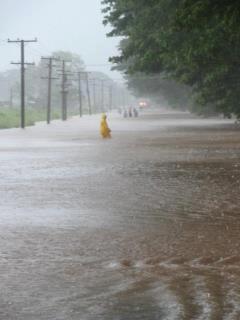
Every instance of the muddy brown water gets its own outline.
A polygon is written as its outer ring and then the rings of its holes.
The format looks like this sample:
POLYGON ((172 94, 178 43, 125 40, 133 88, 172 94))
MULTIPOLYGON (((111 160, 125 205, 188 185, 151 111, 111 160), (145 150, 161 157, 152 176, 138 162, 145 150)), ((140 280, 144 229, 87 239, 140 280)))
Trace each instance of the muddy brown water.
POLYGON ((174 320, 183 319, 240 319, 240 195, 240 130, 230 121, 197 119, 187 114, 163 114, 153 111, 136 119, 122 119, 115 115, 110 115, 109 121, 113 131, 113 140, 102 142, 97 133, 98 117, 84 120, 73 119, 66 124, 56 122, 49 128, 43 125, 27 129, 23 132, 17 129, 0 132, 0 230, 0 319, 23 320, 45 320, 140 319, 174 320))

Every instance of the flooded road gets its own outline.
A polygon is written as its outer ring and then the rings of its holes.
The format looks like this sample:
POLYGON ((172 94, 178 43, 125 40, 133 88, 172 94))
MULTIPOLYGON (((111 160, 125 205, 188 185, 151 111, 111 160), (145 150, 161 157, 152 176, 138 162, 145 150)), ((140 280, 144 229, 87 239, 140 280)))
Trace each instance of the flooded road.
POLYGON ((234 127, 231 121, 197 119, 187 114, 161 114, 153 110, 137 119, 122 119, 113 113, 109 117, 109 124, 113 132, 113 140, 102 141, 98 135, 99 120, 97 116, 73 119, 65 123, 55 122, 49 127, 43 124, 22 131, 18 129, 0 131, 0 230, 0 288, 0 319, 9 320, 91 320, 99 319, 130 320, 143 319, 160 320, 199 319, 224 320, 240 319, 240 195, 240 130, 234 127))

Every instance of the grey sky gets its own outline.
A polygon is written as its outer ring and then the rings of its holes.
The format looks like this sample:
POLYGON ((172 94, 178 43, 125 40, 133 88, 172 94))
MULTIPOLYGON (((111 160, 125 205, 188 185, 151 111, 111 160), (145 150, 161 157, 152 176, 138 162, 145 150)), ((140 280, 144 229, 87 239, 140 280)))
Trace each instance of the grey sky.
POLYGON ((29 39, 37 37, 40 42, 29 44, 26 48, 26 59, 29 61, 38 61, 41 55, 48 55, 52 52, 58 50, 65 50, 74 52, 80 54, 89 70, 97 70, 106 72, 111 76, 115 78, 120 77, 119 74, 110 72, 110 66, 107 66, 108 62, 108 57, 117 53, 117 45, 120 39, 110 39, 105 36, 109 29, 102 25, 101 0, 10 0, 2 1, 0 15, 1 26, 0 31, 0 49, 1 53, 0 66, 0 71, 12 68, 10 61, 19 61, 20 52, 18 44, 9 44, 4 41, 9 38, 15 40, 16 38, 29 39), (102 65, 100 66, 91 66, 93 65, 102 65))

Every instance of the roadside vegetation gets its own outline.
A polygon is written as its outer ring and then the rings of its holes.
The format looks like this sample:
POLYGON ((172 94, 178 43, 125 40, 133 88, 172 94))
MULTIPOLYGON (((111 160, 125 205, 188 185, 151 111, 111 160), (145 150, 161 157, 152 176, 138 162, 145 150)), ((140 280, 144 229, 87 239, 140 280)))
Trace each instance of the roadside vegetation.
MULTIPOLYGON (((1 107, 0 112, 0 129, 15 128, 20 127, 20 109, 18 108, 1 107)), ((45 121, 46 119, 46 112, 45 110, 41 110, 30 108, 28 108, 26 114, 26 126, 31 126, 35 124, 36 122, 41 121, 45 121)), ((52 118, 55 119, 59 119, 60 117, 60 112, 54 111, 53 110, 52 118)))
POLYGON ((235 115, 240 118, 240 92, 239 88, 240 72, 240 25, 239 21, 240 11, 239 1, 233 0, 224 1, 214 0, 109 0, 103 0, 104 24, 111 24, 112 30, 108 36, 115 37, 122 37, 119 45, 120 55, 110 59, 114 64, 116 69, 120 70, 125 74, 129 86, 135 93, 149 95, 158 99, 162 96, 173 106, 182 108, 186 105, 189 109, 201 114, 221 113, 227 116, 235 115))

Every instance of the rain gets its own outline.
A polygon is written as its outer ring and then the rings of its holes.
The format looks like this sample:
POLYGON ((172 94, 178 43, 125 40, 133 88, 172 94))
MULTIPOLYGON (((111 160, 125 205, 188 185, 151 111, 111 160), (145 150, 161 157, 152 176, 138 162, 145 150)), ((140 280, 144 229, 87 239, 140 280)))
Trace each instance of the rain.
POLYGON ((240 154, 238 81, 235 70, 239 71, 240 60, 238 56, 240 33, 234 23, 236 9, 233 2, 219 8, 218 4, 211 8, 203 1, 179 1, 153 0, 152 5, 134 0, 47 1, 11 0, 2 4, 0 40, 1 55, 0 68, 0 287, 0 318, 4 320, 94 320, 193 320, 236 320, 240 318, 240 236, 240 196, 240 154), (229 40, 230 51, 222 44, 221 39, 229 40), (206 26, 199 29, 198 21, 205 20, 206 26), (199 38, 200 45, 193 40, 196 34, 199 38), (203 43, 205 57, 201 59, 203 43))

